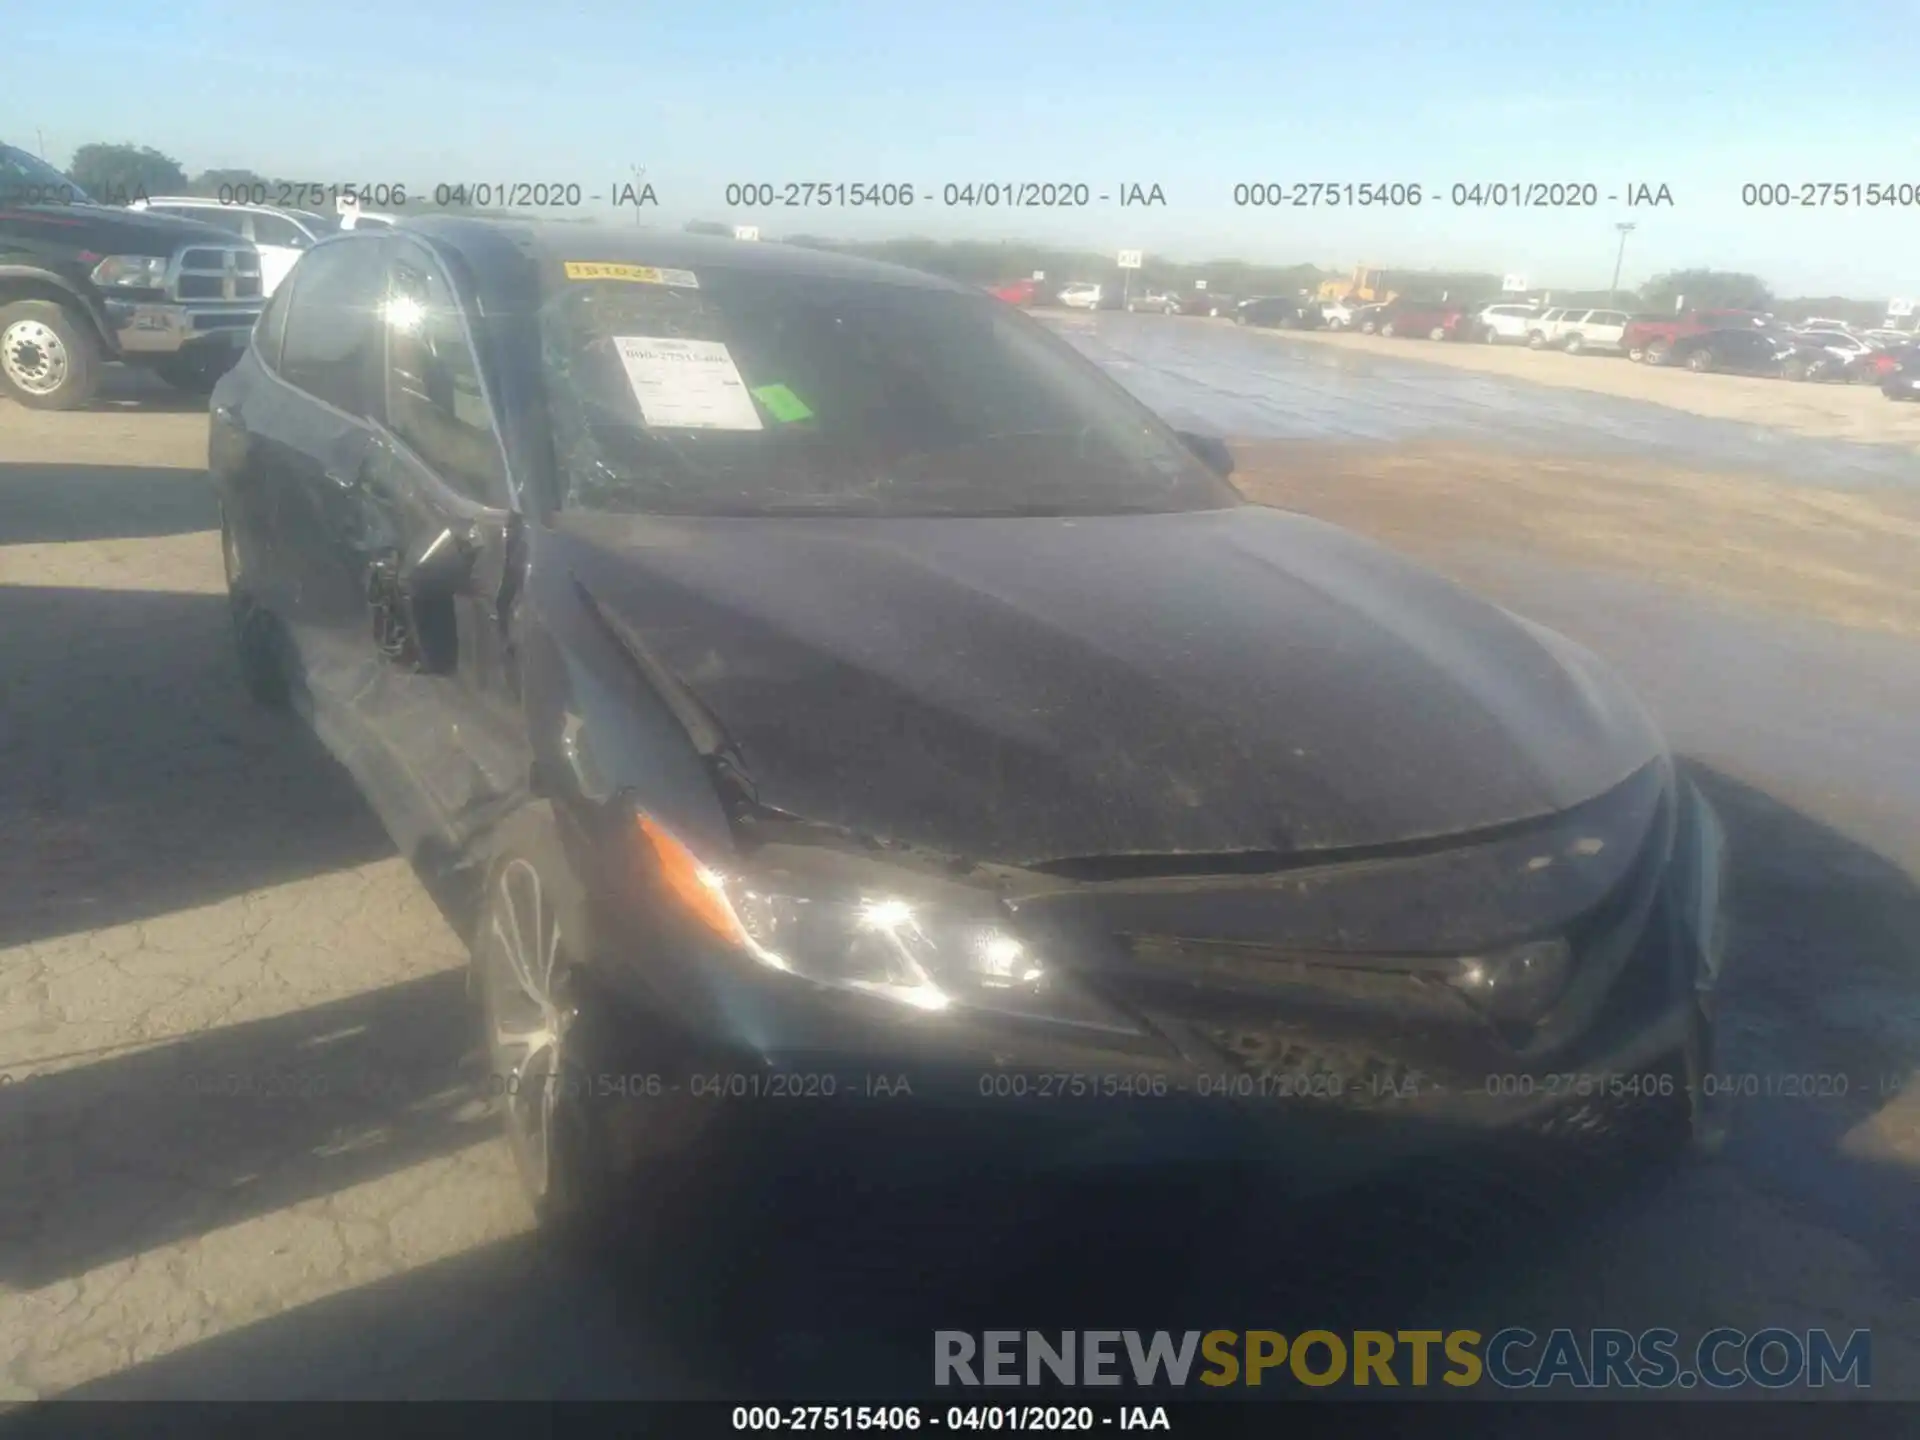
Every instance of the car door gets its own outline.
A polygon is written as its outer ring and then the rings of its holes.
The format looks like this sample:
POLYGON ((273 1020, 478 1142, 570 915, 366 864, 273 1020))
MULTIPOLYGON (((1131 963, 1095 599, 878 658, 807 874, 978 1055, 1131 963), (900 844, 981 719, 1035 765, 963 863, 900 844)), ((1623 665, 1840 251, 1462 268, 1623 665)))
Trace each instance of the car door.
POLYGON ((277 374, 282 395, 249 418, 270 498, 272 537, 286 599, 275 609, 295 647, 316 720, 347 704, 367 677, 365 581, 344 558, 360 545, 354 529, 362 519, 357 497, 368 479, 380 440, 371 422, 378 415, 384 354, 378 313, 385 299, 387 236, 371 233, 337 236, 315 246, 294 269, 277 374))
POLYGON ((1721 345, 1721 352, 1728 367, 1747 373, 1756 373, 1768 368, 1781 343, 1777 338, 1758 331, 1737 330, 1726 332, 1721 345))
POLYGON ((214 395, 209 412, 209 467, 219 493, 223 531, 233 547, 227 555, 230 582, 238 579, 254 600, 272 614, 283 614, 291 602, 292 589, 278 545, 281 530, 276 511, 282 497, 281 465, 263 436, 273 429, 272 412, 302 399, 276 380, 292 286, 268 300, 251 335, 247 353, 214 395))
POLYGON ((266 294, 271 295, 312 243, 312 239, 294 222, 286 217, 266 212, 249 212, 249 235, 260 252, 263 287, 266 294))
POLYGON ((336 532, 343 540, 339 563, 361 586, 359 633, 372 668, 355 698, 357 717, 380 743, 393 767, 425 802, 421 816, 383 816, 405 844, 429 838, 457 850, 499 803, 522 792, 530 761, 518 708, 518 682, 508 635, 514 530, 502 428, 474 332, 473 298, 455 282, 453 265, 420 241, 395 235, 389 244, 381 390, 367 480, 349 496, 357 519, 336 532))

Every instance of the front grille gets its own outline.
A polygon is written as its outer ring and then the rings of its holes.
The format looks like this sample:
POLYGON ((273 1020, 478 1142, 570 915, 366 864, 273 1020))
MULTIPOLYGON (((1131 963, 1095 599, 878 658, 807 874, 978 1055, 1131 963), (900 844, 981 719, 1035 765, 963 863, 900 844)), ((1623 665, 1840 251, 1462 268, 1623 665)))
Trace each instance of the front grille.
POLYGON ((182 250, 175 263, 172 287, 175 298, 182 301, 259 301, 263 295, 258 252, 250 248, 196 246, 182 250))

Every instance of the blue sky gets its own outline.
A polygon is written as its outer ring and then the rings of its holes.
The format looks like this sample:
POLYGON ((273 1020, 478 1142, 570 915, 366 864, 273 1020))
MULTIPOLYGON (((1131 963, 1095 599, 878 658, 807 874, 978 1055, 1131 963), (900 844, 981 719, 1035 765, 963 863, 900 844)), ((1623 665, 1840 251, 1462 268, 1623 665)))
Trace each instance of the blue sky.
POLYGON ((669 224, 695 216, 840 235, 1014 236, 1200 258, 1482 267, 1527 274, 1536 284, 1605 285, 1615 256, 1615 220, 1635 219, 1622 280, 1695 264, 1756 271, 1781 293, 1920 294, 1920 211, 1752 210, 1740 204, 1742 181, 1920 182, 1920 85, 1902 54, 1920 24, 1917 1, 1586 3, 1111 3, 827 3, 439 0, 119 0, 110 8, 12 3, 0 47, 78 84, 0 86, 0 139, 45 149, 60 164, 85 141, 132 139, 170 152, 190 170, 231 165, 323 181, 566 180, 597 190, 643 164, 669 224), (815 179, 939 184, 1005 179, 1160 184, 1164 210, 1019 211, 727 211, 726 183, 815 179), (1604 196, 1639 182, 1672 187, 1673 208, 1566 212, 1458 209, 1430 201, 1417 210, 1243 210, 1231 203, 1236 181, 1595 181, 1604 196))

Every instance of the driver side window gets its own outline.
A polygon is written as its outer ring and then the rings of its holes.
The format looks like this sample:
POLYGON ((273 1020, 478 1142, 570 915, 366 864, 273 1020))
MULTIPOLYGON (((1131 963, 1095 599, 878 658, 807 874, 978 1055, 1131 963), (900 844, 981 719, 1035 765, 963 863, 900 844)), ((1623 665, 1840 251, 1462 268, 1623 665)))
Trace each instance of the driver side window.
POLYGON ((388 427, 450 488, 479 504, 501 508, 509 502, 503 455, 476 356, 462 326, 458 302, 438 269, 421 257, 405 254, 395 260, 385 317, 387 332, 386 414, 388 427))

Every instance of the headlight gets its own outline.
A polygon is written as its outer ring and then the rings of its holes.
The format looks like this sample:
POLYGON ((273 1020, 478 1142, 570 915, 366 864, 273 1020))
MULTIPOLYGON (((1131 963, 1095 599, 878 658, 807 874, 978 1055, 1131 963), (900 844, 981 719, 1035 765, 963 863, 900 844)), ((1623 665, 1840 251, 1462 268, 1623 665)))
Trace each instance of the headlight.
POLYGON ((99 262, 91 273, 95 284, 106 287, 160 288, 164 286, 168 262, 164 257, 142 256, 109 256, 99 262))
POLYGON ((1563 994, 1573 970, 1572 948, 1564 938, 1553 938, 1529 942, 1485 955, 1459 960, 1450 982, 1478 1008, 1496 1019, 1519 1023, 1535 1021, 1563 994))
POLYGON ((771 846, 752 874, 725 875, 707 866, 659 823, 641 813, 635 820, 661 889, 683 914, 769 968, 834 989, 865 994, 921 1011, 972 1010, 1103 1031, 1139 1034, 1139 1026, 1074 983, 1030 939, 1014 932, 1011 913, 990 895, 819 846, 771 846))

